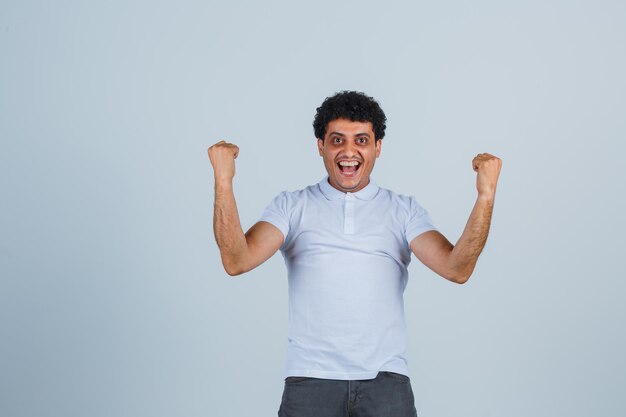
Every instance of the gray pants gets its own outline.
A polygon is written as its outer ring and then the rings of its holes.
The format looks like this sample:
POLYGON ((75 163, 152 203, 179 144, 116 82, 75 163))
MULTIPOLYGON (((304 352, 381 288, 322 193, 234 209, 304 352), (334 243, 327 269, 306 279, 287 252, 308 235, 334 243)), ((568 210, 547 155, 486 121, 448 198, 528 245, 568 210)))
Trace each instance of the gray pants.
POLYGON ((324 379, 308 377, 287 377, 285 381, 284 390, 280 407, 278 413, 278 417, 417 417, 413 394, 409 377, 401 374, 387 371, 380 371, 375 379, 363 380, 346 380, 324 379))

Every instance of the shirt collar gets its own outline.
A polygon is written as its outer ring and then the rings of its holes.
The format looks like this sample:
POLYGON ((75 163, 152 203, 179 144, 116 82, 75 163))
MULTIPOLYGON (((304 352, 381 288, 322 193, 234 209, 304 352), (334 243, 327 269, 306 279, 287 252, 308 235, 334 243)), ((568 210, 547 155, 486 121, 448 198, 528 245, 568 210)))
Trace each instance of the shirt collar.
POLYGON ((334 200, 343 199, 348 194, 350 194, 361 200, 369 200, 373 199, 378 192, 379 188, 370 177, 370 180, 367 186, 355 193, 345 193, 337 189, 330 185, 328 181, 329 177, 327 176, 318 183, 321 193, 329 200, 334 200))

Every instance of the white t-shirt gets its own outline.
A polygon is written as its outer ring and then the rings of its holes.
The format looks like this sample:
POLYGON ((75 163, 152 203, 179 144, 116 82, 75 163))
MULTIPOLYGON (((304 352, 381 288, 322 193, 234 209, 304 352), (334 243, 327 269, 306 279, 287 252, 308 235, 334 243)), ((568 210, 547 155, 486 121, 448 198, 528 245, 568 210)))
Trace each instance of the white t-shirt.
POLYGON ((289 306, 288 348, 284 376, 307 376, 321 378, 347 380, 375 378, 379 371, 390 371, 409 375, 406 355, 407 341, 403 296, 408 278, 407 268, 411 259, 410 241, 426 231, 436 230, 427 212, 411 197, 403 196, 378 186, 372 181, 357 193, 344 193, 331 186, 327 177, 319 183, 297 191, 280 193, 265 209, 260 219, 276 226, 286 237, 281 249, 288 270, 289 306))

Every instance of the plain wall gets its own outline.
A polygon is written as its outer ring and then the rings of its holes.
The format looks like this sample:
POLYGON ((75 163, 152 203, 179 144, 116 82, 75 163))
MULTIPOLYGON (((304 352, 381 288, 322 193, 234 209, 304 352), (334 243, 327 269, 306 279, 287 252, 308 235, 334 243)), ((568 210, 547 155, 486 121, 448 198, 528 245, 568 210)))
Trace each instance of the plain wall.
POLYGON ((626 363, 624 239, 626 123, 626 4, 620 1, 424 2, 324 1, 311 2, 125 1, 0 2, 0 416, 276 416, 282 393, 287 324, 287 280, 280 253, 249 274, 231 279, 224 273, 212 230, 213 179, 206 148, 223 138, 240 145, 235 190, 244 230, 251 226, 277 192, 302 188, 321 179, 325 173, 311 125, 317 105, 338 90, 357 89, 377 98, 388 116, 388 131, 372 177, 380 185, 415 197, 428 210, 439 229, 454 243, 460 236, 477 194, 470 160, 481 151, 501 156, 503 163, 489 239, 472 278, 463 286, 447 282, 413 259, 405 300, 410 342, 408 355, 418 414, 423 417, 625 416, 626 363))

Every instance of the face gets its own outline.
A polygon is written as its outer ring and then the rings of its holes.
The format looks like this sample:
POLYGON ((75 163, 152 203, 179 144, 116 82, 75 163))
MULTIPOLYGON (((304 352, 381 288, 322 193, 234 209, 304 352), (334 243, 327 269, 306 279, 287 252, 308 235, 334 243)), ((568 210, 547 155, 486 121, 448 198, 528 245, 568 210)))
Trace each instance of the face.
POLYGON ((323 158, 325 167, 328 173, 330 185, 343 192, 357 192, 369 184, 370 176, 376 160, 380 153, 382 140, 376 141, 371 122, 357 122, 346 119, 337 119, 328 123, 324 140, 318 139, 318 147, 319 153, 323 158))

